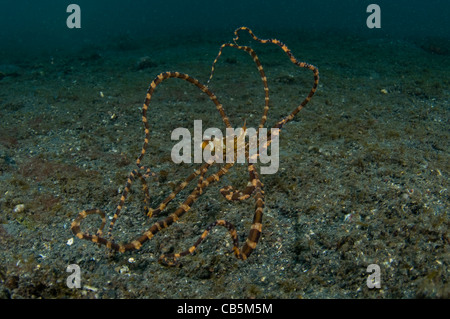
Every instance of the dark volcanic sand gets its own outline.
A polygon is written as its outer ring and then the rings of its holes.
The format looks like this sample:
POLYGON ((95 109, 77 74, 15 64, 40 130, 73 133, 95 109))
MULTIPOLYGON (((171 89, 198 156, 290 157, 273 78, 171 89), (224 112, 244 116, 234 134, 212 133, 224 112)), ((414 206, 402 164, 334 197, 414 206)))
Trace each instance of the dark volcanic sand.
MULTIPOLYGON (((231 39, 231 35, 214 38, 170 39, 166 42, 134 42, 114 43, 106 47, 88 47, 75 54, 44 55, 32 58, 11 58, 0 63, 0 245, 0 298, 414 298, 418 297, 449 298, 449 129, 450 67, 448 51, 417 41, 295 34, 262 34, 254 30, 259 36, 274 36, 286 43, 298 59, 316 65, 321 75, 319 90, 311 102, 281 131, 280 166, 278 174, 262 176, 266 196, 262 236, 256 249, 246 262, 238 260, 232 254, 232 241, 224 228, 215 228, 193 256, 184 257, 179 267, 167 268, 156 262, 162 253, 177 252, 191 246, 210 223, 217 219, 227 219, 237 227, 241 242, 245 241, 253 216, 253 201, 228 202, 219 193, 220 188, 230 184, 240 188, 246 184, 246 166, 237 164, 219 183, 210 187, 178 223, 158 234, 137 252, 114 254, 92 243, 74 238, 69 225, 81 210, 92 208, 104 209, 112 217, 129 173, 134 167, 144 139, 140 110, 149 82, 162 71, 178 71, 188 73, 205 83, 220 44, 231 39), (66 285, 68 264, 78 264, 81 269, 81 289, 69 289, 66 285), (366 284, 369 264, 378 264, 381 269, 381 289, 369 289, 366 284)), ((203 127, 224 127, 213 103, 191 84, 172 78, 157 88, 150 107, 151 143, 145 162, 158 174, 148 180, 153 208, 197 166, 173 164, 170 157, 170 132, 177 127, 192 127, 194 120, 203 120, 203 127)), ((217 94, 234 126, 258 126, 264 103, 264 93, 255 65, 247 53, 227 48, 219 61, 210 88, 217 94)), ((267 74, 271 94, 270 125, 289 113, 308 93, 313 81, 312 71, 297 69, 277 46, 254 44, 246 38, 256 51, 267 74)), ((136 182, 113 234, 116 241, 130 241, 158 219, 147 220, 143 213, 141 184, 136 182)), ((83 222, 82 227, 94 232, 100 221, 95 215, 83 222)), ((188 191, 183 191, 168 211, 186 198, 188 191)))

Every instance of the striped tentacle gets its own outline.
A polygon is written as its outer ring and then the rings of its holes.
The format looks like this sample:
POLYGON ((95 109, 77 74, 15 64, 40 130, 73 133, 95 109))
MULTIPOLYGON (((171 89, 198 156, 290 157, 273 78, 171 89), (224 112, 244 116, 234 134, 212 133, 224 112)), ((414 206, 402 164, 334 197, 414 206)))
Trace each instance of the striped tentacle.
MULTIPOLYGON (((198 187, 194 190, 180 207, 175 212, 165 219, 154 224, 137 239, 125 244, 116 244, 112 240, 101 237, 103 228, 106 221, 104 212, 97 209, 93 209, 81 212, 72 224, 71 230, 78 238, 87 240, 102 244, 114 250, 122 252, 130 250, 139 249, 143 243, 152 237, 160 230, 170 225, 185 213, 195 201, 199 193, 203 192, 203 187, 198 187), (87 233, 82 233, 80 225, 82 220, 91 214, 99 214, 104 220, 96 235, 91 235, 87 233)), ((110 224, 108 233, 108 237, 111 237, 111 231, 121 212, 132 184, 136 177, 140 178, 143 185, 146 204, 149 200, 148 188, 145 179, 151 173, 150 169, 140 163, 145 155, 149 142, 150 130, 147 118, 147 113, 150 102, 155 89, 162 81, 171 78, 179 78, 195 85, 203 92, 208 95, 211 100, 215 105, 227 127, 231 127, 229 120, 221 104, 214 93, 196 79, 186 74, 178 72, 165 72, 158 75, 150 84, 142 110, 142 120, 144 125, 145 137, 141 152, 136 162, 139 170, 144 171, 144 174, 134 170, 130 173, 126 184, 115 213, 110 224)), ((163 211, 169 202, 193 180, 198 175, 204 175, 209 167, 213 163, 209 162, 204 164, 181 183, 177 187, 156 209, 149 208, 145 208, 146 214, 150 217, 163 211)), ((211 178, 215 179, 218 174, 213 174, 211 178)), ((204 182, 211 183, 210 179, 204 182)))
POLYGON ((259 127, 262 128, 266 122, 269 109, 269 90, 267 78, 261 63, 257 55, 253 49, 247 46, 241 46, 234 43, 225 43, 220 47, 219 52, 214 61, 211 68, 210 78, 208 79, 207 84, 209 84, 213 77, 215 70, 215 66, 219 59, 222 54, 223 48, 230 47, 247 52, 252 58, 256 65, 260 74, 261 80, 262 80, 265 94, 265 105, 263 111, 263 113, 259 127))
POLYGON ((252 182, 255 186, 255 212, 251 228, 245 243, 241 249, 239 247, 239 242, 237 232, 235 226, 231 223, 225 220, 217 220, 208 226, 202 234, 194 244, 186 250, 179 253, 166 254, 161 255, 159 259, 160 263, 167 266, 172 266, 177 265, 179 259, 184 256, 194 253, 197 248, 203 241, 214 227, 219 226, 225 227, 229 232, 233 242, 233 252, 238 259, 246 260, 257 246, 262 230, 262 221, 264 205, 264 195, 263 186, 255 170, 253 173, 255 178, 252 182))

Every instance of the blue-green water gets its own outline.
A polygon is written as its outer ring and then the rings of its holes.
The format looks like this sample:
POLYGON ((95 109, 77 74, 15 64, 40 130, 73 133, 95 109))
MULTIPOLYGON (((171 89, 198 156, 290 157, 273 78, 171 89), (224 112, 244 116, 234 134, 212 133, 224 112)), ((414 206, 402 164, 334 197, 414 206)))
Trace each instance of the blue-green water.
POLYGON ((289 31, 304 30, 313 34, 324 31, 337 31, 367 36, 399 38, 408 37, 448 37, 450 33, 448 18, 450 4, 446 0, 416 1, 401 0, 397 1, 340 1, 336 0, 316 1, 234 1, 223 0, 215 1, 165 1, 157 0, 149 1, 139 0, 127 5, 122 1, 23 1, 8 1, 2 0, 0 15, 0 34, 2 54, 14 52, 15 55, 30 54, 43 50, 56 51, 76 49, 87 44, 105 44, 112 39, 123 36, 129 36, 137 39, 188 34, 194 31, 226 32, 243 25, 259 30, 289 31), (66 20, 69 15, 66 11, 68 4, 76 3, 81 9, 81 29, 67 29, 66 20), (370 3, 379 4, 381 11, 381 29, 367 29, 366 20, 369 15, 366 10, 370 3))

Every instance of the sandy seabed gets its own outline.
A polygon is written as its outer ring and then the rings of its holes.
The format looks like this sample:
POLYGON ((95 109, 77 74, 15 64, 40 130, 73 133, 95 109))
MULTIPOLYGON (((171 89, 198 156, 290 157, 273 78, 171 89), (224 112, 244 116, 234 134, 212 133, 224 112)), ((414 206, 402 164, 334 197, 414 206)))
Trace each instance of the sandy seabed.
MULTIPOLYGON (((271 35, 286 43, 298 60, 316 65, 320 72, 320 86, 312 101, 281 131, 279 170, 275 175, 263 175, 265 202, 262 237, 248 261, 237 260, 232 254, 232 241, 224 228, 215 228, 194 254, 183 258, 177 267, 164 267, 157 262, 161 254, 185 250, 195 242, 209 224, 218 219, 225 219, 236 225, 241 244, 248 234, 254 213, 254 201, 228 202, 218 191, 229 184, 241 189, 247 182, 246 165, 237 165, 218 183, 210 187, 177 223, 159 233, 138 251, 119 254, 73 236, 70 227, 72 221, 83 209, 100 208, 112 216, 144 140, 141 109, 148 85, 159 72, 176 71, 187 73, 206 83, 220 44, 232 37, 172 39, 162 42, 121 39, 103 47, 85 47, 81 52, 25 58, 16 57, 0 63, 0 298, 7 298, 443 298, 450 298, 449 269, 449 141, 450 55, 445 43, 390 39, 372 39, 335 35, 324 37, 292 33, 271 35), (69 289, 66 284, 69 264, 77 264, 81 271, 81 289, 69 289), (381 288, 369 289, 367 267, 376 263, 380 268, 381 288)), ((150 145, 144 161, 157 174, 148 180, 152 208, 157 206, 197 166, 172 163, 170 134, 175 127, 192 128, 194 120, 203 120, 203 127, 224 127, 213 103, 195 87, 178 79, 169 79, 157 87, 149 109, 150 145)), ((257 127, 264 105, 264 92, 258 72, 250 55, 227 47, 217 65, 214 77, 209 86, 218 96, 234 127, 257 127)), ((252 45, 259 57, 268 78, 271 97, 268 127, 289 114, 307 95, 313 82, 313 72, 295 67, 278 46, 257 44, 246 38, 243 43, 252 45)), ((159 218, 143 216, 143 195, 138 180, 134 185, 112 234, 117 242, 133 240, 159 218)), ((175 209, 196 185, 194 181, 163 213, 163 217, 175 209)), ((99 217, 92 216, 82 222, 82 228, 93 233, 100 224, 99 217)))

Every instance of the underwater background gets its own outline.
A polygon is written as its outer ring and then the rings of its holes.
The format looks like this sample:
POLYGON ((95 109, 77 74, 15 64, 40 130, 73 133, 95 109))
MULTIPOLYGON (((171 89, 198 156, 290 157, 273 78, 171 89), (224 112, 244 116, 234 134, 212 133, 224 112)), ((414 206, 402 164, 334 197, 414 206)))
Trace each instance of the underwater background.
MULTIPOLYGON (((450 24, 448 1, 349 1, 141 1, 0 1, 0 293, 0 298, 437 298, 450 298, 449 172, 450 24), (233 43, 235 28, 247 26, 261 39, 278 39, 287 45, 296 59, 316 66, 320 73, 319 88, 311 100, 280 132, 280 167, 276 174, 261 176, 265 194, 262 235, 254 251, 245 262, 233 256, 233 243, 225 228, 214 228, 193 254, 183 257, 175 268, 158 264, 159 255, 179 252, 191 247, 214 220, 225 219, 235 225, 241 246, 251 228, 255 200, 229 201, 219 193, 221 187, 245 188, 249 176, 245 165, 236 164, 218 183, 207 188, 181 220, 157 234, 136 252, 114 253, 99 245, 75 237, 70 225, 81 211, 93 208, 103 209, 111 220, 144 142, 141 108, 151 81, 163 71, 185 72, 206 85, 211 73, 211 67, 222 43, 233 43), (73 3, 81 7, 80 28, 69 28, 67 7, 73 3), (376 4, 380 7, 381 28, 368 28, 368 5, 376 4), (68 265, 78 265, 81 272, 81 288, 68 288, 68 265), (380 287, 368 287, 368 265, 380 266, 380 287)), ((171 159, 171 132, 178 127, 192 128, 194 120, 202 120, 205 127, 224 127, 221 117, 207 96, 195 87, 180 79, 168 79, 156 88, 149 107, 150 143, 143 161, 156 174, 147 180, 151 207, 156 207, 197 167, 193 164, 175 164, 171 159)), ((257 127, 264 108, 264 92, 257 66, 246 52, 225 47, 208 87, 216 94, 234 127, 257 127)), ((243 32, 238 44, 253 47, 267 76, 271 96, 267 128, 288 115, 308 94, 314 82, 313 72, 294 65, 277 45, 259 43, 243 32)), ((157 221, 173 212, 196 186, 195 180, 173 200, 161 216, 146 218, 141 181, 137 180, 132 186, 112 234, 116 242, 128 242, 136 238, 157 221)), ((102 220, 91 215, 80 224, 83 231, 95 233, 102 220)))

